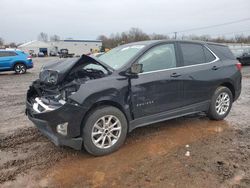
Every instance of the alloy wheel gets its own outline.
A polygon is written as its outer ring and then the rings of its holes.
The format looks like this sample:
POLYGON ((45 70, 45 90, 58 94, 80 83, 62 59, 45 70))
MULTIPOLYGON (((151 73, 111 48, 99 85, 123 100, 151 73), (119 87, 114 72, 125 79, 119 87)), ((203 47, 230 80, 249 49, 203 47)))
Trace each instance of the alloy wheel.
POLYGON ((216 104, 215 105, 216 111, 219 115, 223 115, 226 114, 230 106, 230 98, 228 94, 229 93, 224 92, 222 93, 220 93, 216 100, 216 104))
POLYGON ((113 115, 106 115, 97 120, 92 129, 92 131, 91 135, 92 141, 95 145, 97 147, 102 149, 106 149, 112 147, 119 139, 121 134, 122 128, 120 120, 115 116, 113 115))
POLYGON ((25 65, 19 64, 17 65, 16 65, 15 69, 16 73, 21 74, 25 73, 26 69, 25 65))

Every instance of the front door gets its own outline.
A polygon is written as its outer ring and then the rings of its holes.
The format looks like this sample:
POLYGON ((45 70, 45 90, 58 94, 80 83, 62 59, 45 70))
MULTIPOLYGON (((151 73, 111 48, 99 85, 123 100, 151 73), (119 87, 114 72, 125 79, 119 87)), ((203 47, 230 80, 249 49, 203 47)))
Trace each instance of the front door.
POLYGON ((133 106, 133 113, 136 119, 141 117, 168 111, 182 106, 181 101, 183 96, 181 76, 178 73, 178 66, 175 49, 175 43, 168 43, 166 44, 162 44, 154 47, 149 50, 135 63, 143 64, 143 72, 138 75, 138 78, 131 79, 132 100, 133 106))

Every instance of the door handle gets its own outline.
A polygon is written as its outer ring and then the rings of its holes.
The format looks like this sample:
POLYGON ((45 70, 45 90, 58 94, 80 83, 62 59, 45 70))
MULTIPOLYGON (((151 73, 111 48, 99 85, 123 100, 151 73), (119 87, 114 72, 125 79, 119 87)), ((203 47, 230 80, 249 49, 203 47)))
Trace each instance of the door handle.
POLYGON ((181 74, 177 73, 173 73, 172 72, 171 77, 176 78, 181 76, 181 74))
POLYGON ((213 65, 212 70, 218 70, 220 68, 216 66, 214 66, 213 65))

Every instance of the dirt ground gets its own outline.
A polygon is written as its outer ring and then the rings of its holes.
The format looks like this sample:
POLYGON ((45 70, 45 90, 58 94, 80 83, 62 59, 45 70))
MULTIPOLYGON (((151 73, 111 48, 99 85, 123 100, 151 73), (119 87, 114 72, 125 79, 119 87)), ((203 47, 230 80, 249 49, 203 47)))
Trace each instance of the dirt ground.
POLYGON ((202 115, 180 118, 137 129, 128 135, 125 145, 118 151, 110 155, 102 157, 95 157, 88 155, 85 151, 79 152, 66 147, 60 148, 55 146, 34 127, 24 114, 25 106, 25 94, 30 83, 38 77, 39 70, 44 62, 51 60, 51 58, 34 58, 35 68, 30 70, 24 75, 16 75, 12 72, 0 73, 0 187, 178 187, 182 188, 189 187, 196 188, 205 187, 223 187, 245 188, 250 187, 250 66, 243 68, 243 90, 240 99, 234 103, 231 113, 223 122, 210 121, 202 115))

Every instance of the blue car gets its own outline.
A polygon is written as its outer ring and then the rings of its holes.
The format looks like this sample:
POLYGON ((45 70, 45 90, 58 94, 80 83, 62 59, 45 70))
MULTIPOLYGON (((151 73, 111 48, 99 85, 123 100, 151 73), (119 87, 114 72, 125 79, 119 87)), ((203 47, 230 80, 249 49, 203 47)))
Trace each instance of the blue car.
POLYGON ((18 50, 0 50, 0 71, 14 71, 18 74, 22 74, 26 73, 26 70, 32 68, 33 66, 33 64, 31 56, 28 55, 22 51, 18 50))

